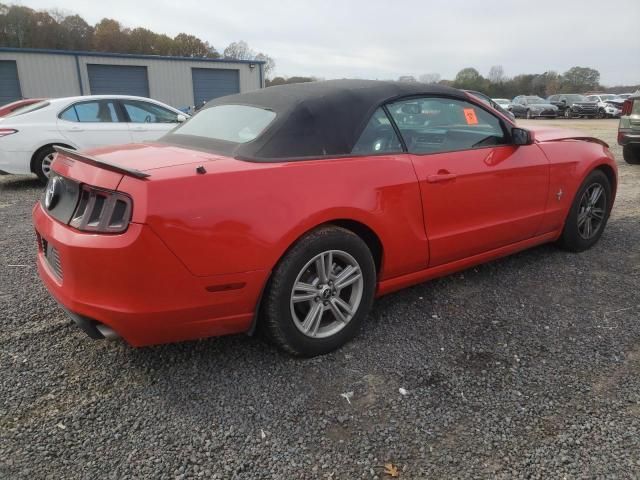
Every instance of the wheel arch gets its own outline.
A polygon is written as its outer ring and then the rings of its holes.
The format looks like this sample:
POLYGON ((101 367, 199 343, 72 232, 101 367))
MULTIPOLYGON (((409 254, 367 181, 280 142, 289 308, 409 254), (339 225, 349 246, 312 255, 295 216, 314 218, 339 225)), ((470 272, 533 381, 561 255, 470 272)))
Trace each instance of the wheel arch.
POLYGON ((36 173, 35 166, 35 161, 38 156, 44 149, 49 148, 55 146, 59 146, 75 150, 78 148, 66 142, 52 141, 54 142, 49 142, 42 145, 34 151, 31 157, 30 164, 30 169, 32 173, 36 173))
POLYGON ((617 190, 617 177, 616 173, 613 168, 609 165, 605 163, 606 164, 601 164, 592 169, 591 171, 599 170, 603 172, 607 177, 610 183, 611 187, 612 195, 610 209, 612 208, 616 196, 617 190))
POLYGON ((348 218, 336 218, 319 223, 307 229, 296 237, 279 256, 265 282, 255 307, 253 320, 247 334, 251 336, 255 333, 261 314, 262 302, 265 294, 269 288, 273 271, 295 244, 305 236, 317 229, 330 226, 336 226, 350 231, 355 234, 365 242, 371 253, 373 258, 377 276, 379 279, 382 266, 383 256, 384 252, 383 245, 379 235, 368 225, 360 221, 348 218))

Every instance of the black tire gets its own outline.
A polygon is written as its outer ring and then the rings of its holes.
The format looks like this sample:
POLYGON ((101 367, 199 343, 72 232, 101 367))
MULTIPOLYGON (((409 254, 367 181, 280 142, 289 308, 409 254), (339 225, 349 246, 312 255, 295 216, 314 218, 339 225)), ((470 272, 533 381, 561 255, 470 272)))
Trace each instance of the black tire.
POLYGON ((564 112, 564 117, 568 119, 574 118, 571 112, 570 108, 566 108, 564 112))
POLYGON ((53 146, 45 146, 38 150, 34 155, 32 159, 31 166, 32 172, 36 174, 41 184, 46 185, 48 181, 48 175, 47 170, 45 166, 45 161, 51 154, 55 153, 53 146))
POLYGON ((634 165, 640 165, 640 145, 624 145, 623 148, 623 157, 626 163, 634 165))
POLYGON ((376 287, 376 271, 372 254, 363 240, 351 231, 335 226, 327 226, 316 229, 303 237, 288 251, 275 268, 268 284, 261 310, 262 318, 259 324, 260 328, 273 343, 286 352, 298 356, 311 357, 328 353, 340 347, 356 335, 371 309, 376 287), (306 265, 318 255, 329 250, 345 252, 356 260, 362 274, 362 294, 358 307, 349 321, 339 331, 324 338, 313 338, 303 333, 296 324, 292 314, 291 297, 294 285, 306 265))
POLYGON ((601 236, 605 228, 609 217, 611 205, 611 186, 608 177, 600 170, 594 170, 588 175, 575 196, 570 210, 566 220, 559 244, 563 249, 574 252, 580 252, 588 249, 595 245, 601 236), (594 231, 593 236, 586 238, 582 235, 579 229, 579 217, 581 210, 581 204, 586 191, 595 185, 600 185, 603 189, 604 200, 603 201, 603 215, 597 230, 594 231))
POLYGON ((604 108, 600 108, 598 112, 597 117, 599 119, 603 119, 607 118, 607 116, 606 112, 604 108))

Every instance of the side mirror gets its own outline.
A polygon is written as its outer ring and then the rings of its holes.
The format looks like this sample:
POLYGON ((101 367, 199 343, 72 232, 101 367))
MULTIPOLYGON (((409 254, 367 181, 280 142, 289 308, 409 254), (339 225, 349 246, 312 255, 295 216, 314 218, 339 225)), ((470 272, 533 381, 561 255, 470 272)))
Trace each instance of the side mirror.
POLYGON ((176 121, 179 123, 182 123, 186 121, 187 119, 187 117, 186 116, 182 114, 178 114, 176 117, 176 121))
POLYGON ((514 145, 529 145, 533 143, 533 140, 531 134, 528 130, 516 127, 511 130, 512 141, 514 145))
POLYGON ((566 104, 567 103, 566 99, 562 99, 561 102, 561 103, 566 104))

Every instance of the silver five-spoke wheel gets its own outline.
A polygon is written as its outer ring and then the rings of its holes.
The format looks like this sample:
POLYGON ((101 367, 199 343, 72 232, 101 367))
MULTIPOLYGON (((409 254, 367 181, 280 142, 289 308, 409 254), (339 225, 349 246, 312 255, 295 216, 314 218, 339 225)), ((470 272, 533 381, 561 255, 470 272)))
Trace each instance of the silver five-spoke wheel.
POLYGON ((353 256, 341 250, 330 250, 321 253, 312 258, 300 271, 295 281, 290 298, 290 309, 296 327, 305 335, 312 338, 323 338, 331 336, 343 329, 349 322, 357 311, 362 299, 364 281, 360 266, 353 256))
POLYGON ((577 219, 578 225, 578 231, 581 237, 587 240, 592 239, 599 231, 604 221, 606 206, 606 195, 604 195, 604 189, 600 183, 594 183, 585 190, 581 198, 577 219))
POLYGON ((44 176, 48 178, 50 175, 52 161, 53 163, 55 153, 49 153, 48 155, 44 156, 41 165, 42 172, 44 176))

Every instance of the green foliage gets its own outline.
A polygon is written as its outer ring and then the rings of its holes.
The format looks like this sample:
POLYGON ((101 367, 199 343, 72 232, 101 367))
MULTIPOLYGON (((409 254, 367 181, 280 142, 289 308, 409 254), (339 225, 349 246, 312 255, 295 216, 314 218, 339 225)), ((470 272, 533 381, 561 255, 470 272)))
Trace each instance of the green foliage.
POLYGON ((488 78, 484 78, 475 68, 463 68, 456 76, 454 82, 442 81, 438 83, 450 85, 456 88, 479 91, 495 98, 512 98, 518 95, 536 95, 544 97, 560 92, 571 93, 580 93, 603 89, 599 84, 600 75, 597 70, 585 67, 573 67, 562 75, 552 71, 548 71, 541 74, 521 74, 509 79, 505 75, 501 65, 491 67, 488 78))
MULTIPOLYGON (((57 11, 38 11, 19 5, 8 5, 0 3, 0 47, 37 48, 123 53, 193 57, 219 58, 220 54, 212 45, 193 35, 186 33, 180 33, 173 38, 141 27, 131 29, 123 27, 116 19, 104 18, 94 26, 89 25, 80 15, 65 15, 57 11)), ((244 41, 231 43, 224 51, 225 58, 265 61, 265 76, 269 78, 275 67, 275 61, 269 55, 254 52, 244 41)))
POLYGON ((318 80, 313 77, 307 77, 295 76, 287 78, 279 76, 265 82, 267 87, 279 85, 298 83, 303 83, 310 82, 318 80))

